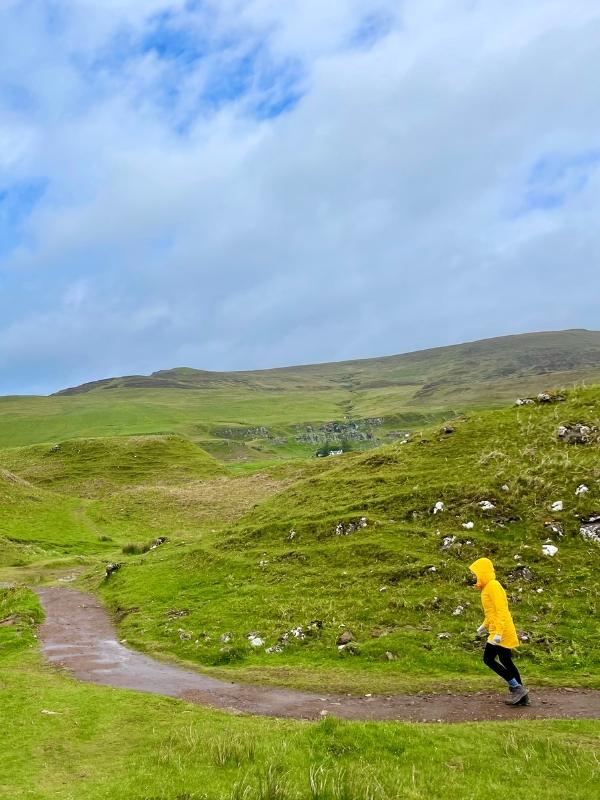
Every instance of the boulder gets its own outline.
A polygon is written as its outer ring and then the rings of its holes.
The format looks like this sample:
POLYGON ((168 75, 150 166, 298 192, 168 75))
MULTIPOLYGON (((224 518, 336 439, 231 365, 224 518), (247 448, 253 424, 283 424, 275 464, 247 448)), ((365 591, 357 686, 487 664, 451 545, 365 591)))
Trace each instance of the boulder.
POLYGON ((593 432, 593 427, 581 422, 573 424, 563 424, 558 427, 556 436, 558 440, 567 444, 580 445, 588 444, 592 440, 593 432))
POLYGON ((338 638, 337 643, 338 647, 342 645, 346 645, 353 641, 354 639, 352 632, 346 629, 338 638))

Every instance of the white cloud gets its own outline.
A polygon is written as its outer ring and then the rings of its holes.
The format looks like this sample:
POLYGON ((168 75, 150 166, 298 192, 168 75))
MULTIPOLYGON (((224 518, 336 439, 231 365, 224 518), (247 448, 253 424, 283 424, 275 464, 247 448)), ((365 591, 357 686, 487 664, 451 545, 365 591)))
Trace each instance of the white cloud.
POLYGON ((0 6, 0 82, 11 89, 0 111, 0 191, 16 180, 48 179, 46 198, 23 218, 25 236, 0 270, 0 358, 5 376, 17 375, 16 363, 38 365, 41 352, 48 388, 121 371, 134 372, 184 363, 207 368, 238 368, 378 354, 526 329, 595 325, 590 299, 596 289, 600 236, 594 221, 600 197, 599 174, 594 162, 557 208, 528 208, 528 180, 540 158, 575 158, 599 147, 600 109, 598 84, 600 8, 587 2, 475 2, 464 0, 420 2, 226 0, 197 12, 184 2, 76 2, 62 3, 62 18, 50 22, 37 1, 0 6), (251 112, 290 58, 301 65, 303 98, 291 111, 269 120, 251 112), (176 42, 165 39, 168 55, 139 47, 161 13, 169 9, 173 29, 189 31, 205 44, 200 56, 176 59, 176 42), (250 82, 226 101, 206 96, 221 71, 235 82, 241 54, 249 54, 250 82), (386 15, 385 35, 364 47, 350 44, 368 13, 386 15), (582 288, 559 297, 566 278, 582 288))

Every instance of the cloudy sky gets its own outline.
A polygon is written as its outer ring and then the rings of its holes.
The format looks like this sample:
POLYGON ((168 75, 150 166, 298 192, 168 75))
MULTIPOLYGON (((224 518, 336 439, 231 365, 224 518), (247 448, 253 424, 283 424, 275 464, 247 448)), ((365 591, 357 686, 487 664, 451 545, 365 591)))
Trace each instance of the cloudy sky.
POLYGON ((233 0, 0 0, 0 393, 46 392, 91 379, 183 365, 229 370, 382 355, 508 333, 574 327, 600 328, 600 3, 588 0, 233 0))

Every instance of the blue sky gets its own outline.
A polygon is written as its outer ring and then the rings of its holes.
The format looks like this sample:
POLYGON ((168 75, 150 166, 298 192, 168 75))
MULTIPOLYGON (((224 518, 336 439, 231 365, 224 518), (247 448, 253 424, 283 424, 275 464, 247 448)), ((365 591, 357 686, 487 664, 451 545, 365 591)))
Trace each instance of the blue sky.
POLYGON ((491 0, 485 4, 464 0, 287 0, 5 0, 0 5, 0 393, 44 393, 95 378, 186 365, 209 369, 244 369, 380 355, 523 331, 578 327, 598 328, 600 233, 600 5, 582 0, 491 0))

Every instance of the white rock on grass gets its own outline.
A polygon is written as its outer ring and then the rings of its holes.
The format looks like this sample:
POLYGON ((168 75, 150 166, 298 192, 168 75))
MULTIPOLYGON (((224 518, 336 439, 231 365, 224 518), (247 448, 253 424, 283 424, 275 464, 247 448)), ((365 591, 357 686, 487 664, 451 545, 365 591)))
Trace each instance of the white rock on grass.
POLYGON ((502 491, 506 491, 505 492, 509 491, 509 486, 507 484, 503 484, 501 487, 502 491))
POLYGON ((589 491, 589 487, 588 487, 584 484, 580 484, 577 488, 574 495, 578 496, 582 495, 588 492, 589 491))
POLYGON ((484 500, 479 502, 479 507, 485 511, 492 510, 496 507, 495 506, 491 501, 487 500, 484 500))
POLYGON ((246 635, 250 645, 255 648, 262 647, 265 643, 263 639, 259 635, 254 633, 249 633, 251 634, 246 635))
POLYGON ((542 546, 542 553, 545 555, 550 556, 554 556, 558 551, 558 547, 552 544, 545 544, 543 545, 542 546))
POLYGON ((469 521, 462 524, 462 527, 467 530, 472 530, 474 527, 474 523, 471 521, 469 521))
POLYGON ((554 502, 550 505, 550 510, 554 512, 559 512, 563 511, 564 505, 563 501, 562 500, 558 500, 554 502))
POLYGON ((441 513, 445 510, 445 506, 443 502, 441 501, 437 501, 439 502, 436 502, 433 508, 433 514, 441 513))
POLYGON ((462 615, 464 611, 464 606, 460 605, 456 607, 452 613, 453 616, 457 616, 462 615))

